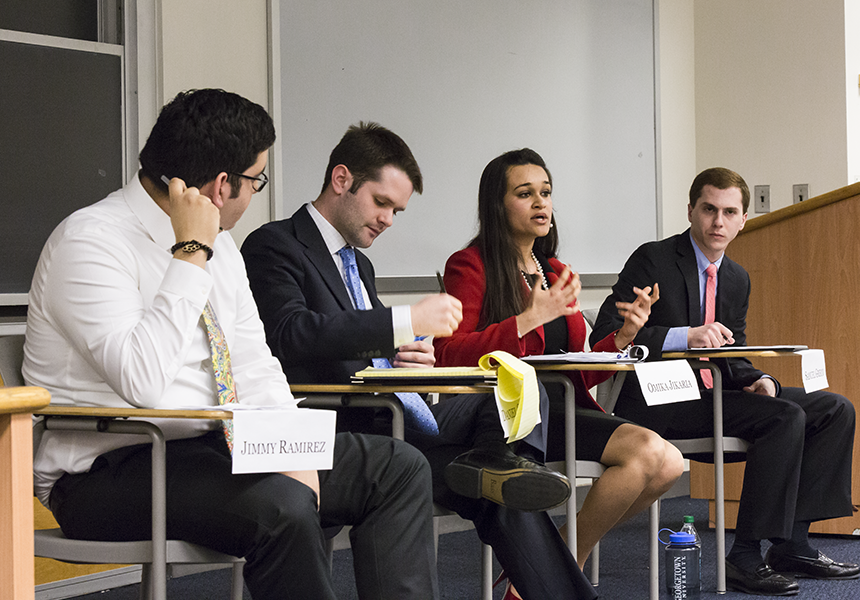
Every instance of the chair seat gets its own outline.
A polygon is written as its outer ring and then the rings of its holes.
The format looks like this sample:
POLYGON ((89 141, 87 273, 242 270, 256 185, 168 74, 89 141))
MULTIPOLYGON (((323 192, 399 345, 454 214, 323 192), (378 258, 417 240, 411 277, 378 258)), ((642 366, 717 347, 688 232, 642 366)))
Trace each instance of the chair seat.
MULTIPOLYGON (((151 541, 110 542, 68 539, 64 536, 59 528, 35 531, 35 555, 72 563, 95 564, 105 563, 122 564, 143 564, 151 562, 151 541)), ((230 564, 244 562, 244 558, 239 558, 209 549, 192 543, 175 540, 167 540, 167 564, 174 564, 230 564)))

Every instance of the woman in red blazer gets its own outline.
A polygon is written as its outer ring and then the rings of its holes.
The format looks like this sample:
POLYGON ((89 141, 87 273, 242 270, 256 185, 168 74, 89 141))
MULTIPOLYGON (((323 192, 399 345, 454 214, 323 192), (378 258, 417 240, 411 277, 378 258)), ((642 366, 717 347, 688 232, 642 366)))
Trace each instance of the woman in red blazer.
MULTIPOLYGON (((446 263, 444 282, 446 291, 463 302, 463 319, 453 336, 434 340, 437 366, 476 365, 483 354, 502 349, 518 357, 565 351, 583 351, 586 331, 577 298, 580 288, 579 275, 555 258, 559 238, 552 214, 551 177, 542 158, 530 148, 506 152, 489 163, 482 174, 479 191, 479 233, 469 246, 451 256, 446 263)), ((683 471, 683 460, 678 450, 654 432, 604 412, 588 393, 588 388, 608 378, 609 372, 568 372, 576 390, 577 408, 576 457, 600 462, 609 467, 591 489, 577 518, 577 560, 581 568, 596 543, 610 528, 642 510, 667 491, 683 471)), ((629 345, 650 314, 650 306, 659 296, 659 290, 643 289, 634 288, 638 298, 632 303, 618 303, 619 313, 626 318, 623 326, 595 345, 593 351, 617 351, 629 345)), ((551 400, 547 459, 563 456, 563 397, 549 388, 551 400)))

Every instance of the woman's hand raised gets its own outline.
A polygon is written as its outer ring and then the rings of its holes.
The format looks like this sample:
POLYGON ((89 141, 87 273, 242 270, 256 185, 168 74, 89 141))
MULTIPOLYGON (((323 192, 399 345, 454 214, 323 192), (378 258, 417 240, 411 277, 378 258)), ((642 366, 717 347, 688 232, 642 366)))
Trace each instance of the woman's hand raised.
POLYGON ((618 349, 624 348, 633 342, 638 332, 646 323, 650 315, 652 305, 659 300, 659 287, 656 282, 653 287, 647 286, 643 289, 632 287, 637 299, 630 303, 622 302, 615 302, 619 315, 623 316, 625 320, 624 324, 615 336, 615 342, 618 349))
POLYGON ((571 271, 570 267, 566 266, 555 283, 547 290, 542 289, 540 282, 536 282, 530 295, 527 307, 517 318, 517 324, 518 332, 521 337, 530 331, 561 316, 572 315, 580 310, 578 296, 581 290, 581 282, 578 274, 571 271))

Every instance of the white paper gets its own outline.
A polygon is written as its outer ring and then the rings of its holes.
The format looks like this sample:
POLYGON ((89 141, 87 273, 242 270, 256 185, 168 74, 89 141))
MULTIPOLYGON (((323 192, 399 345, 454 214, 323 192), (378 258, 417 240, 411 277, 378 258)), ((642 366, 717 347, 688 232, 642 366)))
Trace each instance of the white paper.
POLYGON ((673 360, 644 363, 636 363, 634 367, 646 404, 650 406, 700 399, 700 394, 697 381, 689 364, 686 360, 673 360))
POLYGON ((232 470, 233 474, 248 473, 263 473, 308 470, 327 470, 332 469, 336 413, 330 410, 302 409, 261 408, 257 410, 238 410, 233 413, 233 445, 232 470))
POLYGON ((808 393, 827 388, 829 386, 826 375, 824 351, 820 349, 813 349, 797 352, 802 358, 801 366, 802 376, 805 391, 808 393))

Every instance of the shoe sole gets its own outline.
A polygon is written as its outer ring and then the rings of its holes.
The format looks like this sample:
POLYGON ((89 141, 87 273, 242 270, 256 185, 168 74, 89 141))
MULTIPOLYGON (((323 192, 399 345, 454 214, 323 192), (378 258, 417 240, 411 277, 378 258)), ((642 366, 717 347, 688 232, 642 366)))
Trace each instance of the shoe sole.
POLYGON ((781 571, 774 569, 777 572, 784 575, 788 574, 793 576, 798 579, 810 579, 822 581, 834 581, 851 580, 860 578, 860 573, 852 575, 835 577, 817 576, 801 572, 781 571))
POLYGON ((782 592, 768 592, 760 590, 756 590, 745 586, 733 583, 727 582, 727 588, 737 591, 753 595, 768 596, 793 596, 798 594, 800 590, 798 589, 782 592))
POLYGON ((571 490, 567 479, 560 475, 538 474, 526 469, 500 471, 484 468, 452 464, 445 469, 445 478, 450 488, 458 494, 477 499, 484 498, 512 509, 535 512, 548 510, 561 505, 570 497, 571 490))

